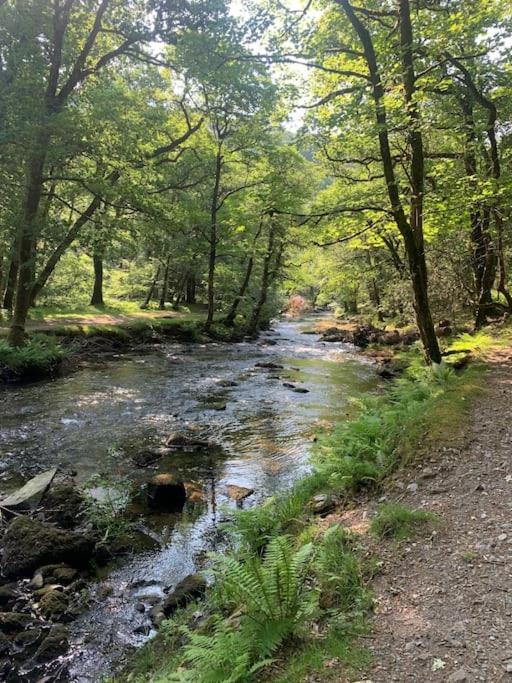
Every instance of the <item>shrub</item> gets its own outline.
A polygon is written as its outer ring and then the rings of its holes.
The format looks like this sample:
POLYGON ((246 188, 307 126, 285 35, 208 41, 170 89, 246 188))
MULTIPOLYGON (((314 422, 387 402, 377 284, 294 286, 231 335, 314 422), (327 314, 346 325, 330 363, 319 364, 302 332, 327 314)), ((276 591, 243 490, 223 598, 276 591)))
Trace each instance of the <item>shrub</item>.
POLYGON ((15 348, 10 346, 5 340, 0 340, 0 366, 4 366, 9 372, 19 376, 49 372, 55 369, 65 356, 65 350, 50 336, 40 334, 31 336, 24 346, 15 348))

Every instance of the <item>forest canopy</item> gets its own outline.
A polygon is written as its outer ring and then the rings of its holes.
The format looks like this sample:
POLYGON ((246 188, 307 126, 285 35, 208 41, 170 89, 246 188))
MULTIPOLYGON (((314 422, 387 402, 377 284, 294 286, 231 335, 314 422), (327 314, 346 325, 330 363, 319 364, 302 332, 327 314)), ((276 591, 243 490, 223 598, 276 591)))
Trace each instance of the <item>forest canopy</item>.
POLYGON ((287 298, 299 294, 310 302, 396 326, 416 325, 429 361, 441 361, 435 322, 441 319, 471 321, 477 328, 510 312, 511 200, 511 8, 506 0, 320 0, 284 3, 264 0, 235 4, 218 0, 4 0, 0 7, 0 296, 10 323, 9 344, 24 345, 27 323, 35 306, 100 306, 121 300, 148 308, 204 305, 206 328, 220 321, 229 327, 240 325, 251 335, 283 307, 287 298))

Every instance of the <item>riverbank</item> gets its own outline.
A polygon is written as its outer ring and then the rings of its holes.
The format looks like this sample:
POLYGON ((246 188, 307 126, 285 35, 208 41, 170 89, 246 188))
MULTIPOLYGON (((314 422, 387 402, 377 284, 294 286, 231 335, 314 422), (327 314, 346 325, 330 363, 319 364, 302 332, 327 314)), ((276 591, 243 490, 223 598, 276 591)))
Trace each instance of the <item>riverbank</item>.
MULTIPOLYGON (((393 383, 382 397, 362 401, 359 417, 320 437, 316 449, 316 473, 298 482, 292 493, 269 500, 263 507, 240 514, 230 530, 239 547, 230 557, 213 560, 214 587, 205 601, 194 603, 163 624, 159 636, 141 651, 120 680, 151 681, 180 679, 208 682, 261 680, 294 681, 354 680, 371 665, 366 640, 357 637, 369 632, 374 578, 384 570, 380 555, 394 538, 419 532, 434 535, 442 533, 443 521, 424 513, 422 501, 412 495, 413 508, 403 507, 398 496, 388 493, 389 482, 402 480, 414 463, 428 480, 428 468, 423 461, 432 442, 442 442, 468 422, 471 404, 477 402, 487 370, 485 363, 474 363, 461 376, 445 367, 434 372, 422 368, 416 359, 402 378, 393 383)), ((474 359, 491 349, 497 340, 483 334, 473 337, 465 336, 452 346, 452 350, 471 348, 474 359)), ((414 495, 420 488, 413 480, 407 490, 414 495)))
POLYGON ((159 311, 145 311, 121 313, 116 309, 106 312, 99 310, 91 314, 65 312, 58 314, 49 313, 40 320, 31 320, 27 326, 28 339, 25 346, 18 349, 12 349, 6 342, 9 327, 6 322, 0 326, 0 383, 32 381, 64 372, 75 366, 79 359, 90 354, 129 350, 143 344, 158 344, 171 339, 188 342, 215 341, 241 341, 244 332, 236 327, 227 328, 220 322, 214 322, 207 331, 205 324, 206 317, 204 311, 198 309, 193 312, 159 311))

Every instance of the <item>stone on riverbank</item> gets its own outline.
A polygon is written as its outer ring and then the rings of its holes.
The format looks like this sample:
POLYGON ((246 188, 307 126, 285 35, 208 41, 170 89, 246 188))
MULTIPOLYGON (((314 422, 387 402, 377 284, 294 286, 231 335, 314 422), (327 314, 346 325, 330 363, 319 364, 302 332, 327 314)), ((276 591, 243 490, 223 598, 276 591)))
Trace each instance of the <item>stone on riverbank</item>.
POLYGON ((204 578, 199 574, 194 574, 187 577, 177 584, 175 588, 168 595, 163 604, 162 609, 165 616, 168 617, 178 609, 183 607, 192 601, 203 598, 207 588, 207 584, 204 578))
POLYGON ((46 523, 26 517, 18 517, 9 524, 3 539, 3 558, 2 562, 4 574, 9 577, 29 576, 39 567, 46 564, 63 562, 75 567, 85 566, 91 558, 94 544, 92 539, 86 535, 66 530, 58 529, 46 523))
POLYGON ((68 631, 66 627, 62 625, 53 625, 49 633, 44 639, 36 652, 34 656, 34 662, 41 663, 49 662, 64 654, 67 650, 69 646, 68 639, 68 631))
POLYGON ((54 523, 66 529, 70 529, 76 527, 80 519, 80 514, 83 508, 84 502, 84 496, 73 483, 69 481, 53 483, 45 494, 42 500, 45 521, 54 523))

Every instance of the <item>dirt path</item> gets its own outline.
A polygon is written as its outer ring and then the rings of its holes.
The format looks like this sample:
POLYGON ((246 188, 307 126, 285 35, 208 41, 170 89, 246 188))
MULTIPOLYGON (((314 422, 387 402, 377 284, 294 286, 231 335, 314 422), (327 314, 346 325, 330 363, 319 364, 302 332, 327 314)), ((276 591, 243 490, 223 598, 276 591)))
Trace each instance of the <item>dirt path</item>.
POLYGON ((487 377, 485 394, 476 400, 465 433, 457 434, 451 442, 438 447, 421 466, 407 471, 395 485, 392 497, 410 507, 424 507, 440 515, 444 523, 432 535, 404 543, 397 549, 393 542, 387 542, 383 555, 385 572, 376 580, 376 612, 371 634, 364 642, 373 653, 373 667, 362 677, 374 683, 440 682, 444 683, 512 681, 512 350, 493 355, 487 377))

